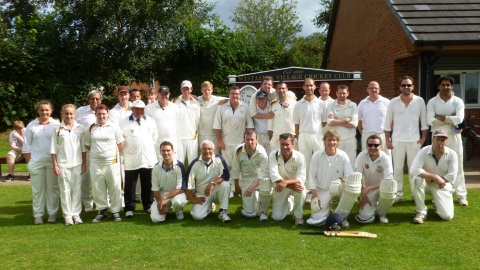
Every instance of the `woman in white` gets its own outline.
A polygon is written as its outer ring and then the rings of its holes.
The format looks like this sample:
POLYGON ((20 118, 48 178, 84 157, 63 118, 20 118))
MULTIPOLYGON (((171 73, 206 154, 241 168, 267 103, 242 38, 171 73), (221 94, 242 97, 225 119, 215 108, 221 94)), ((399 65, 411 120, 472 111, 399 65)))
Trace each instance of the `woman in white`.
POLYGON ((123 148, 124 140, 122 133, 118 125, 112 123, 108 120, 109 114, 109 110, 106 105, 101 104, 96 107, 95 113, 97 120, 86 132, 85 145, 90 150, 89 171, 92 182, 92 192, 94 201, 98 210, 98 214, 93 220, 93 222, 99 222, 103 220, 107 217, 107 210, 108 206, 107 193, 108 193, 110 204, 110 209, 114 221, 121 221, 120 212, 122 205, 120 168, 119 161, 119 151, 123 148))
POLYGON ((51 116, 53 109, 51 102, 47 100, 42 100, 37 103, 36 110, 38 113, 39 117, 28 124, 25 131, 24 138, 24 143, 22 151, 28 164, 28 169, 30 174, 32 190, 33 206, 34 224, 43 224, 43 217, 45 213, 45 207, 47 210, 49 223, 55 223, 59 205, 59 190, 57 177, 53 172, 53 164, 50 154, 51 142, 51 138, 54 131, 59 125, 58 121, 54 120, 51 116))
POLYGON ((82 125, 75 121, 76 109, 73 104, 67 104, 62 107, 61 115, 63 120, 58 128, 53 133, 51 147, 51 155, 53 163, 53 171, 58 177, 62 210, 65 221, 65 225, 79 224, 83 223, 79 215, 82 209, 81 200, 81 174, 85 173, 86 169, 86 150, 84 145, 85 139, 85 133, 82 125))

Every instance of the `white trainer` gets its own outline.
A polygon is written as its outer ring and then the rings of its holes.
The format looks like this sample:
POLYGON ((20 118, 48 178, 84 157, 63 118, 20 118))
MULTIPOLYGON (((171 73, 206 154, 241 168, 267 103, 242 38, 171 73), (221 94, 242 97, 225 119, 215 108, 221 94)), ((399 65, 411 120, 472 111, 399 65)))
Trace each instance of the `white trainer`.
POLYGON ((180 209, 176 210, 176 216, 177 220, 183 220, 184 218, 184 216, 183 209, 180 209))
POLYGON ((417 213, 415 217, 413 219, 413 223, 416 224, 423 224, 424 220, 426 220, 426 216, 420 213, 417 213))
POLYGON ((82 224, 83 222, 79 215, 75 215, 71 218, 73 218, 73 222, 76 224, 82 224))
POLYGON ((75 225, 74 224, 74 222, 72 217, 70 216, 69 216, 65 218, 65 226, 75 225))
POLYGON ((384 224, 388 224, 389 222, 388 217, 387 219, 386 215, 379 215, 379 222, 384 224))
POLYGON ((133 211, 126 211, 125 213, 125 217, 128 218, 133 218, 133 211))
POLYGON ((268 215, 267 214, 262 212, 261 214, 260 212, 260 219, 259 217, 260 221, 267 221, 268 219, 268 215))
POLYGON ((231 221, 231 218, 228 216, 226 211, 224 210, 219 213, 218 217, 223 223, 227 223, 231 221))
POLYGON ((468 206, 468 202, 466 198, 464 197, 459 197, 458 200, 458 204, 461 206, 468 206))
POLYGON ((34 224, 37 225, 43 224, 43 217, 35 217, 34 224))
POLYGON ((57 218, 57 217, 54 213, 53 215, 49 215, 47 222, 50 223, 55 223, 57 218))

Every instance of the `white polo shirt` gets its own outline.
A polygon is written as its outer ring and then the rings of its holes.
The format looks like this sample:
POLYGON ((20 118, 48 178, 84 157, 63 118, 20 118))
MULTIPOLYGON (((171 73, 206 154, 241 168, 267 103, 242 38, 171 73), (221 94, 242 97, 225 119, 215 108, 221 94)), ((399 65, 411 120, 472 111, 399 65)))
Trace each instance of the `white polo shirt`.
POLYGON ((295 101, 289 104, 289 107, 285 108, 281 105, 283 104, 277 100, 272 102, 270 107, 270 111, 274 112, 275 114, 274 118, 268 120, 268 130, 273 130, 273 136, 271 137, 278 139, 280 134, 289 133, 295 135, 295 127, 293 121, 293 112, 297 102, 295 101))
POLYGON ((427 122, 431 127, 431 131, 434 132, 438 130, 443 130, 451 134, 455 133, 453 132, 454 126, 459 124, 464 121, 464 116, 465 106, 463 100, 455 96, 453 96, 446 102, 441 99, 440 94, 436 94, 438 95, 429 100, 427 107, 427 122), (446 116, 445 122, 437 120, 434 115, 442 115, 446 116))
POLYGON ((50 154, 56 154, 56 157, 58 165, 63 168, 71 168, 82 164, 82 153, 86 152, 85 143, 85 131, 83 126, 75 121, 73 125, 71 130, 68 130, 63 120, 59 127, 55 129, 54 133, 51 139, 51 147, 50 154))
POLYGON ((86 105, 86 106, 79 107, 76 111, 76 116, 75 120, 80 124, 87 130, 90 126, 96 122, 96 120, 95 111, 91 109, 90 105, 86 105))
POLYGON ((316 96, 312 101, 308 101, 303 98, 295 104, 293 115, 293 121, 294 125, 299 124, 299 133, 321 134, 323 129, 322 124, 323 115, 325 114, 324 108, 320 100, 316 96))
POLYGON ((107 123, 103 126, 97 123, 93 124, 86 132, 85 143, 86 146, 90 146, 90 162, 101 165, 115 164, 118 160, 118 149, 117 144, 124 142, 123 135, 118 125, 107 121, 107 123))
POLYGON ((150 116, 154 121, 156 123, 158 135, 159 138, 172 137, 177 137, 177 115, 179 109, 177 105, 169 101, 167 106, 164 108, 161 107, 158 102, 150 103, 145 109, 145 115, 150 116))
POLYGON ((269 157, 270 177, 273 183, 274 182, 284 179, 298 179, 304 186, 306 179, 306 165, 304 155, 297 151, 293 149, 292 157, 287 161, 284 160, 280 150, 278 149, 271 152, 269 157))
MULTIPOLYGON (((261 88, 255 92, 251 97, 250 103, 248 105, 250 109, 250 116, 252 117, 257 113, 256 108, 257 108, 256 95, 260 90, 261 92, 261 88)), ((278 95, 275 89, 271 88, 270 92, 268 95, 268 101, 271 102, 278 99, 278 95)), ((296 97, 294 93, 291 91, 287 91, 286 95, 287 99, 286 97, 288 103, 291 104, 296 101, 296 97)))
POLYGON ((323 100, 320 98, 319 98, 324 108, 324 119, 323 117, 322 122, 327 122, 327 116, 326 111, 327 113, 328 107, 336 100, 334 99, 329 96, 328 95, 328 99, 327 100, 323 100))
POLYGON ((131 115, 132 113, 131 106, 132 104, 129 100, 128 104, 129 103, 128 109, 123 109, 125 108, 120 107, 119 103, 116 104, 114 108, 112 108, 109 112, 109 120, 113 123, 118 124, 124 119, 131 115))
POLYGON ((409 104, 407 108, 399 96, 392 99, 389 104, 385 121, 384 128, 385 131, 391 131, 391 124, 394 123, 393 133, 391 134, 392 141, 409 142, 415 142, 419 140, 420 136, 418 128, 421 123, 421 130, 428 130, 428 127, 426 119, 426 106, 423 98, 413 95, 412 101, 409 104))
MULTIPOLYGON (((335 100, 329 107, 327 110, 327 124, 331 122, 334 118, 333 117, 334 115, 336 119, 343 119, 348 117, 352 120, 348 123, 352 123, 355 127, 358 125, 358 109, 357 105, 353 102, 349 100, 347 100, 346 104, 342 105, 335 100)), ((356 128, 348 128, 341 126, 332 126, 328 127, 336 131, 340 136, 340 140, 348 139, 356 136, 356 128)))
POLYGON ((231 174, 231 179, 240 179, 240 185, 243 189, 248 187, 251 183, 257 179, 264 179, 270 177, 269 173, 268 162, 268 156, 264 148, 259 144, 257 144, 254 154, 250 157, 248 155, 245 148, 245 144, 242 144, 237 147, 236 153, 233 159, 232 169, 231 174))
POLYGON ((309 177, 305 187, 308 189, 329 190, 332 181, 340 178, 342 179, 347 176, 353 172, 348 155, 343 151, 339 149, 336 149, 336 153, 331 157, 326 154, 323 149, 314 153, 311 160, 309 177))
POLYGON ((60 125, 58 121, 50 118, 47 124, 40 124, 38 118, 29 123, 26 128, 24 135, 24 142, 22 150, 22 153, 30 153, 31 161, 42 161, 51 162, 51 138, 55 130, 60 125))
POLYGON ((174 160, 171 167, 165 167, 163 164, 159 163, 154 166, 152 172, 152 186, 151 190, 154 191, 166 192, 170 192, 176 189, 182 189, 182 186, 185 180, 186 183, 186 173, 184 165, 179 160, 174 160))
POLYGON ((381 151, 379 157, 372 161, 367 151, 362 151, 357 157, 354 171, 362 173, 363 177, 363 185, 364 187, 372 185, 377 184, 384 180, 393 180, 393 168, 391 159, 385 152, 381 151))
POLYGON ((196 139, 200 120, 200 106, 199 102, 194 99, 184 100, 180 97, 175 98, 173 102, 174 104, 178 105, 177 122, 177 139, 192 140, 196 139))
POLYGON ((440 176, 453 185, 455 181, 457 175, 458 169, 458 157, 456 153, 451 148, 445 147, 445 151, 441 158, 436 163, 432 150, 432 145, 428 145, 430 146, 423 147, 417 154, 413 162, 410 170, 410 174, 414 177, 418 177, 422 173, 426 172, 438 175, 440 176))
MULTIPOLYGON (((268 120, 270 119, 262 119, 252 118, 256 133, 259 134, 263 135, 268 134, 268 120)), ((262 114, 267 114, 270 110, 270 103, 268 100, 267 103, 266 108, 262 109, 257 105, 257 113, 262 114)))
POLYGON ((142 168, 152 168, 157 163, 157 159, 155 149, 155 142, 157 141, 158 135, 156 125, 151 117, 145 116, 140 119, 140 125, 135 121, 137 120, 132 114, 120 122, 120 126, 125 142, 122 151, 124 159, 124 166, 125 170, 134 170, 142 168))
POLYGON ((369 132, 384 133, 384 125, 389 103, 391 101, 380 95, 377 100, 373 102, 366 98, 361 101, 358 106, 358 118, 362 123, 363 132, 369 132))
POLYGON ((188 184, 183 186, 184 189, 195 190, 196 194, 202 196, 208 184, 216 178, 221 177, 224 181, 228 181, 230 178, 230 176, 227 165, 224 159, 221 155, 216 155, 209 161, 204 161, 201 156, 192 161, 189 166, 187 173, 188 180, 188 184))
POLYGON ((216 96, 211 96, 211 99, 209 101, 205 101, 201 95, 198 99, 200 106, 200 115, 199 130, 198 134, 201 135, 211 136, 215 136, 215 133, 213 129, 213 125, 216 111, 218 107, 219 100, 223 99, 216 96))
POLYGON ((225 145, 239 145, 243 140, 244 133, 247 128, 254 128, 253 124, 252 119, 249 114, 249 106, 241 102, 234 112, 230 102, 224 104, 219 106, 216 112, 214 121, 213 128, 222 130, 222 138, 225 145))

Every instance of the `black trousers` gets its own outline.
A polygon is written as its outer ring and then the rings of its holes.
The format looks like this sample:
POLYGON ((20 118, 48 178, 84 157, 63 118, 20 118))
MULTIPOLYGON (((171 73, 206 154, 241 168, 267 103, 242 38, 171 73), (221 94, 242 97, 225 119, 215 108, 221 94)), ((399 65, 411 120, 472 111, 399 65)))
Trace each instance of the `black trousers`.
POLYGON ((136 187, 138 176, 140 176, 141 186, 141 196, 143 208, 144 212, 145 211, 149 210, 153 201, 153 194, 151 190, 151 184, 152 168, 142 168, 134 170, 125 170, 124 200, 125 206, 124 211, 134 211, 136 202, 136 187))

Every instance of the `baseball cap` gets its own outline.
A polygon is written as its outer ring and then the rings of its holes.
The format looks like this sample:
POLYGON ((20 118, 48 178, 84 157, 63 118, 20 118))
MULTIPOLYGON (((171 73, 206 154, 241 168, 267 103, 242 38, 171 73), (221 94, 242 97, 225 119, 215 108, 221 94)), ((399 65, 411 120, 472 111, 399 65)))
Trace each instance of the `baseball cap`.
POLYGON ((129 88, 126 86, 120 86, 117 90, 118 93, 125 92, 129 92, 129 88))
POLYGON ((182 80, 181 87, 181 88, 188 87, 188 88, 192 88, 192 83, 190 81, 186 80, 184 80, 183 82, 182 80))
POLYGON ((168 87, 166 86, 162 86, 160 87, 158 92, 161 93, 170 93, 170 91, 168 87))
POLYGON ((256 98, 267 98, 268 95, 267 94, 265 91, 262 90, 258 92, 257 91, 256 98))
POLYGON ((131 108, 144 108, 146 107, 144 102, 141 100, 137 100, 133 102, 131 108))
POLYGON ((433 137, 447 137, 448 139, 448 135, 446 131, 442 130, 437 130, 439 131, 435 131, 435 134, 434 132, 433 137))

